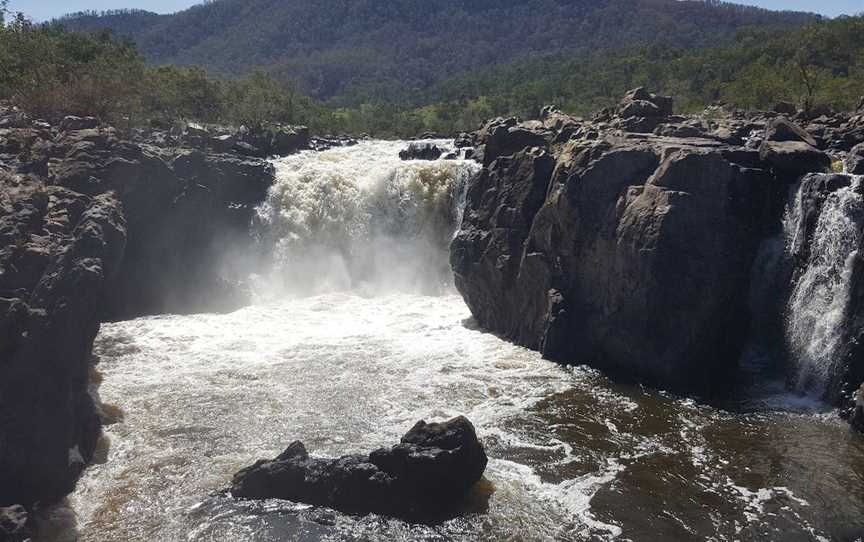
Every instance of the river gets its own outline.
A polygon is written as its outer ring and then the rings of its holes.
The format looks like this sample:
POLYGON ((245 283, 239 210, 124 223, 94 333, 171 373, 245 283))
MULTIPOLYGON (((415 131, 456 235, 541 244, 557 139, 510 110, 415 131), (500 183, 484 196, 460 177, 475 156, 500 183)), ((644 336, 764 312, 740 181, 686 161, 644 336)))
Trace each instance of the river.
POLYGON ((257 302, 229 314, 163 315, 103 325, 96 343, 103 401, 121 408, 124 420, 105 428, 111 445, 107 462, 88 468, 71 499, 83 541, 153 541, 602 540, 851 540, 864 534, 864 444, 831 409, 775 380, 762 380, 757 369, 735 397, 718 404, 613 382, 586 366, 560 366, 477 328, 446 270, 446 242, 459 218, 461 192, 477 165, 466 161, 400 162, 396 154, 403 142, 362 142, 355 147, 301 154, 276 161, 277 181, 255 227, 274 248, 267 270, 253 276, 257 302), (473 421, 490 458, 484 481, 475 488, 462 514, 431 524, 417 524, 373 515, 360 517, 283 501, 241 502, 225 494, 233 473, 257 459, 277 456, 292 440, 303 440, 314 455, 335 456, 392 444, 418 420, 436 421, 463 414, 473 421))

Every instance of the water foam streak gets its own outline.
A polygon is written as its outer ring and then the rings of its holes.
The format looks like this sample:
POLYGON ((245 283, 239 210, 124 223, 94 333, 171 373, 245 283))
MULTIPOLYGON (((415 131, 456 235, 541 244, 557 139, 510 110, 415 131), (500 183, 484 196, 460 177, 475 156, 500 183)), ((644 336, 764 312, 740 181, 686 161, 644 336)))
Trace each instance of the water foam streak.
MULTIPOLYGON (((837 361, 836 356, 844 338, 843 327, 850 298, 850 278, 862 239, 862 227, 864 223, 864 199, 859 192, 862 178, 855 178, 850 186, 839 189, 826 197, 810 241, 808 256, 788 298, 786 317, 786 336, 787 344, 797 366, 795 386, 800 391, 823 395, 837 361)), ((799 237, 806 234, 802 225, 806 206, 802 199, 802 188, 798 189, 794 202, 790 206, 784 220, 788 253, 801 242, 799 237)))

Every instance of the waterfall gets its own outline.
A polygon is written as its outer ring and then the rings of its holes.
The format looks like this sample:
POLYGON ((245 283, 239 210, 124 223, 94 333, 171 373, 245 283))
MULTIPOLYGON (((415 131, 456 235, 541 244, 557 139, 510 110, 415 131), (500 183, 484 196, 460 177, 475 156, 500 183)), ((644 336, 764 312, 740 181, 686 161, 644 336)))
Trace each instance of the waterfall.
MULTIPOLYGON (((852 270, 862 239, 862 227, 864 223, 864 199, 860 193, 861 177, 852 177, 850 185, 839 189, 826 196, 809 239, 809 250, 805 261, 801 262, 786 304, 785 340, 795 366, 794 385, 798 391, 822 396, 826 391, 828 383, 835 369, 840 348, 844 340, 844 324, 849 303, 852 270)), ((795 254, 806 241, 808 226, 804 223, 809 202, 804 195, 806 178, 798 188, 784 218, 784 229, 787 255, 795 254)))
MULTIPOLYGON (((478 163, 466 160, 402 161, 397 154, 408 142, 364 141, 354 146, 334 148, 323 152, 304 152, 274 161, 276 181, 258 212, 264 237, 273 244, 273 268, 262 289, 270 292, 305 294, 352 289, 429 291, 448 287, 450 280, 447 251, 461 215, 467 181, 481 168, 478 163)), ((435 142, 441 148, 445 142, 435 142)))

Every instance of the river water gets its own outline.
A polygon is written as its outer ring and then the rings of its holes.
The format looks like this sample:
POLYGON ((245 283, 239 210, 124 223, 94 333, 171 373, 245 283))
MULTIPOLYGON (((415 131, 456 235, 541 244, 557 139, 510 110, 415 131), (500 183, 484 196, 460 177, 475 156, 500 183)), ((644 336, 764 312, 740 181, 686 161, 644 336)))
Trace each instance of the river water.
POLYGON ((477 166, 464 161, 400 162, 395 154, 403 143, 363 142, 358 147, 298 155, 277 161, 278 181, 262 211, 259 226, 275 247, 271 268, 255 277, 258 302, 230 314, 166 315, 104 325, 97 340, 102 400, 121 408, 125 419, 105 429, 111 444, 108 461, 88 469, 71 500, 83 541, 158 541, 621 540, 852 540, 864 534, 864 443, 829 408, 755 372, 737 397, 722 404, 708 404, 636 386, 617 385, 589 367, 556 365, 477 328, 439 260, 447 255, 440 228, 458 221, 461 190, 477 166), (476 487, 461 514, 430 524, 416 524, 373 515, 360 517, 283 501, 241 502, 224 493, 234 472, 258 459, 274 457, 297 438, 315 455, 334 456, 392 444, 419 419, 440 420, 461 414, 473 421, 491 459, 483 482, 476 487))

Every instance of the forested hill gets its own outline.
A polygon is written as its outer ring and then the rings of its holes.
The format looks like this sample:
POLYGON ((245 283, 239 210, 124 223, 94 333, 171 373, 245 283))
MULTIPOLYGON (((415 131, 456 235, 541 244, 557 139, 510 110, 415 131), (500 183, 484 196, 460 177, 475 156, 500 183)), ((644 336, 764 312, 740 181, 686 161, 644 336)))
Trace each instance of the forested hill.
POLYGON ((373 99, 403 102, 430 85, 486 67, 509 63, 538 53, 585 53, 658 44, 675 47, 710 47, 729 42, 743 26, 780 29, 812 22, 814 15, 790 12, 775 12, 716 1, 638 0, 215 0, 172 15, 161 15, 140 11, 75 14, 60 21, 69 29, 88 32, 110 27, 117 35, 131 38, 150 62, 158 64, 199 65, 216 75, 232 76, 261 66, 281 78, 296 81, 304 92, 334 104, 356 105, 373 99))

